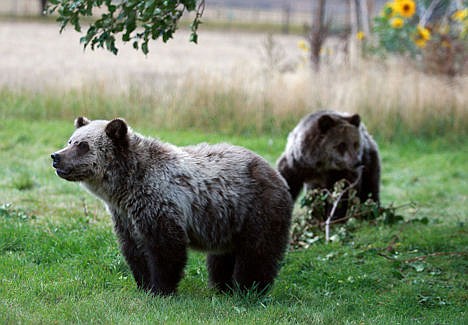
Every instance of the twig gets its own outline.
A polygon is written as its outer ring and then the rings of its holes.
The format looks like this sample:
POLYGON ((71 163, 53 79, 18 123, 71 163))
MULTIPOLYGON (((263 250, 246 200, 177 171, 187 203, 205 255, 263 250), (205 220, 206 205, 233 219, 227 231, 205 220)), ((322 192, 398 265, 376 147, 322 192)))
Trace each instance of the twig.
POLYGON ((405 260, 399 260, 395 258, 379 252, 377 255, 381 256, 391 261, 396 261, 401 262, 407 264, 418 261, 420 261, 424 260, 429 257, 444 256, 464 256, 468 255, 468 252, 439 252, 421 256, 405 260))
POLYGON ((436 252, 438 253, 434 253, 426 255, 420 256, 402 261, 403 262, 408 264, 416 261, 420 261, 424 260, 429 257, 442 256, 464 256, 468 255, 468 252, 436 252))
POLYGON ((195 20, 196 19, 197 21, 200 20, 203 15, 205 8, 205 0, 201 0, 197 8, 195 20))
POLYGON ((357 185, 361 178, 362 174, 362 167, 360 167, 358 171, 358 176, 354 182, 344 189, 343 189, 334 202, 332 208, 328 217, 325 223, 325 238, 326 242, 328 242, 330 238, 329 234, 330 230, 331 219, 332 219, 334 215, 338 205, 341 199, 345 193, 356 185, 357 185))
POLYGON ((379 252, 379 253, 376 254, 380 256, 381 256, 389 260, 393 261, 397 261, 396 259, 392 257, 385 254, 379 252))
POLYGON ((86 202, 84 198, 82 198, 83 208, 84 215, 85 217, 89 216, 88 210, 86 202))
POLYGON ((424 27, 425 27, 426 24, 428 19, 430 18, 434 10, 439 4, 442 1, 440 0, 435 0, 433 1, 432 1, 428 8, 424 13, 424 14, 420 20, 420 22, 419 24, 424 27))

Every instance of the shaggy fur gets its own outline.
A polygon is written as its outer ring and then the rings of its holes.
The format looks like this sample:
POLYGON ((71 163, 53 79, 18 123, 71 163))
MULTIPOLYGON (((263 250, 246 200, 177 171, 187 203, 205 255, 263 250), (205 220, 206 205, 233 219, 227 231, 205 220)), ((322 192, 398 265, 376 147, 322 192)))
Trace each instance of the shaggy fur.
MULTIPOLYGON (((288 183, 293 200, 296 200, 305 184, 308 189, 323 188, 332 190, 335 183, 344 178, 352 184, 360 174, 360 180, 356 186, 358 196, 363 202, 370 196, 374 201, 379 202, 380 169, 380 162, 377 144, 368 133, 358 114, 350 115, 332 111, 320 111, 304 117, 289 135, 285 151, 279 159, 277 165, 279 171, 288 183)), ((344 216, 345 209, 335 215, 335 219, 344 216)))
POLYGON ((69 181, 79 181, 92 193, 103 200, 112 216, 121 249, 139 287, 161 295, 174 293, 181 278, 187 259, 187 247, 208 252, 207 265, 211 285, 220 290, 233 288, 266 290, 273 282, 288 244, 290 223, 293 203, 286 184, 279 174, 261 157, 243 148, 225 144, 211 145, 203 144, 187 147, 178 147, 139 135, 131 130, 123 120, 116 119, 109 122, 100 120, 91 121, 81 117, 74 122, 76 128, 67 147, 51 155, 57 175, 69 181))

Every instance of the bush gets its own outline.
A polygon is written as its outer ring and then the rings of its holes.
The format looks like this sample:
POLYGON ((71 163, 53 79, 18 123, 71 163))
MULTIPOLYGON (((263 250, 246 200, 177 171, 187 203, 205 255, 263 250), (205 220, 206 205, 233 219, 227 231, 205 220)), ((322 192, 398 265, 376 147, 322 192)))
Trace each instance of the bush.
POLYGON ((371 199, 361 202, 355 189, 350 186, 343 180, 335 183, 333 191, 325 189, 317 189, 309 190, 301 200, 301 206, 304 212, 300 215, 293 219, 291 234, 291 245, 292 249, 308 248, 311 245, 316 242, 322 241, 324 230, 325 230, 324 241, 341 241, 350 237, 352 231, 356 226, 358 220, 374 221, 385 224, 392 224, 404 220, 403 216, 396 213, 398 208, 391 205, 385 207, 380 205, 371 199), (346 207, 346 213, 344 217, 340 219, 334 219, 334 207, 339 207, 343 205, 346 207), (341 227, 337 229, 334 235, 330 236, 330 225, 339 223, 341 227))

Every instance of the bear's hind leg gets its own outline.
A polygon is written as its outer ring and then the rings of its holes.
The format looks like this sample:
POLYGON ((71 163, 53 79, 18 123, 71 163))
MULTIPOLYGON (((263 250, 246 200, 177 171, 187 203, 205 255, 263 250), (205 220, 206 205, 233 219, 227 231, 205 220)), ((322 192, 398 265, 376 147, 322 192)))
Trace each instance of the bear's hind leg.
POLYGON ((234 287, 242 291, 246 291, 253 290, 261 294, 266 293, 273 284, 275 276, 276 277, 278 268, 275 262, 269 257, 261 256, 257 254, 243 254, 236 255, 236 260, 233 277, 234 281, 234 287))
POLYGON ((220 255, 212 254, 207 255, 207 267, 209 275, 209 282, 212 287, 222 292, 227 292, 232 289, 233 285, 232 279, 235 263, 235 256, 232 254, 224 254, 220 255))

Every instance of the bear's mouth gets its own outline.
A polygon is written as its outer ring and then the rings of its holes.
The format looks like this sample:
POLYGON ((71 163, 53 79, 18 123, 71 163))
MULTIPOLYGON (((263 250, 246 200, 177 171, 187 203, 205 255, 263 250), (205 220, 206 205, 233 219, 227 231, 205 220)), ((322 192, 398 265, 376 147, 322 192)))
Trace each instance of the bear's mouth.
POLYGON ((77 170, 73 168, 57 168, 56 166, 55 171, 56 173, 59 177, 68 181, 82 181, 89 177, 87 176, 89 175, 81 173, 77 170))
POLYGON ((61 168, 56 168, 56 174, 61 177, 65 177, 69 175, 70 174, 70 170, 60 169, 61 168))

